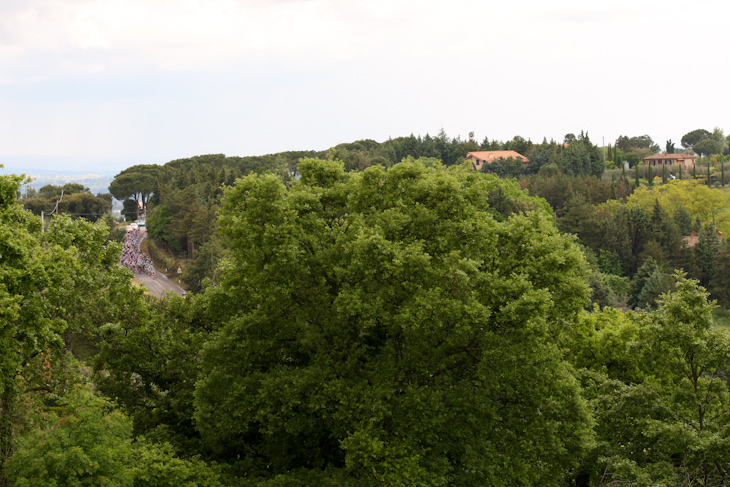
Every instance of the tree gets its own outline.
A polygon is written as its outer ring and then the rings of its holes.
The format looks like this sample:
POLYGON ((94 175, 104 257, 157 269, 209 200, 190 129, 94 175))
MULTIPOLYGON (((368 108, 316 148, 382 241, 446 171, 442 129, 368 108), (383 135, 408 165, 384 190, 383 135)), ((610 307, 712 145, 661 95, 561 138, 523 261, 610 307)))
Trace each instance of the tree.
POLYGON ((671 154, 675 153, 675 145, 672 141, 671 139, 670 139, 666 141, 666 144, 665 149, 667 154, 671 154))
POLYGON ((684 135, 681 140, 681 143, 684 148, 692 150, 694 145, 702 141, 711 137, 712 135, 709 131, 702 129, 697 129, 684 135))
POLYGON ((88 188, 76 183, 69 183, 62 186, 47 185, 43 187, 34 195, 22 197, 19 201, 26 209, 37 215, 44 211, 49 214, 55 207, 59 213, 67 213, 75 217, 80 217, 95 222, 104 215, 111 212, 112 206, 112 196, 108 194, 102 194, 92 195, 88 188))
POLYGON ((584 316, 584 323, 576 326, 580 343, 574 355, 577 367, 583 367, 582 382, 591 405, 596 412, 596 441, 594 451, 587 455, 582 469, 584 485, 726 485, 728 481, 726 466, 730 458, 730 443, 725 432, 730 425, 730 397, 724 375, 730 363, 730 340, 726 330, 714 327, 706 291, 680 273, 674 273, 675 289, 659 298, 657 311, 649 313, 631 313, 624 315, 619 311, 607 311, 584 316))
POLYGON ((721 174, 721 187, 724 187, 725 185, 725 164, 724 162, 720 162, 721 174))
POLYGON ((681 235, 686 236, 690 235, 693 225, 692 217, 684 206, 680 205, 677 209, 674 214, 674 219, 677 226, 681 235))
POLYGON ((699 240, 695 250, 700 267, 700 283, 708 286, 714 277, 716 272, 716 263, 720 246, 719 240, 715 226, 707 224, 703 226, 699 233, 699 240))
POLYGON ((90 390, 81 388, 75 390, 66 398, 61 399, 62 408, 60 417, 52 412, 46 420, 44 427, 32 430, 22 438, 17 450, 7 463, 8 476, 16 487, 55 487, 59 486, 120 487, 131 487, 133 479, 128 468, 131 451, 131 421, 119 412, 114 410, 108 402, 94 395, 90 390))
POLYGON ((652 257, 648 257, 642 265, 637 271, 631 284, 630 293, 629 305, 634 307, 645 308, 655 304, 653 300, 661 294, 655 291, 661 288, 662 273, 657 263, 652 257))
POLYGON ((727 305, 730 304, 730 248, 726 240, 721 242, 716 259, 716 271, 710 283, 710 289, 712 294, 722 306, 724 314, 726 311, 727 305))
POLYGON ((227 192, 221 211, 220 227, 231 251, 217 288, 227 290, 237 310, 204 349, 202 376, 196 387, 196 420, 204 440, 217 458, 234 459, 246 465, 250 476, 290 483, 374 485, 559 485, 586 445, 588 418, 568 367, 553 344, 555 336, 571 322, 588 297, 583 259, 574 244, 555 229, 551 216, 542 209, 496 221, 483 197, 497 186, 512 187, 511 183, 459 167, 428 169, 418 163, 401 163, 390 169, 371 167, 361 173, 345 173, 340 163, 306 159, 299 164, 301 179, 288 190, 275 176, 248 176, 227 192))
POLYGON ((2 462, 13 453, 23 410, 19 401, 21 394, 27 393, 20 378, 38 354, 60 350, 64 346, 63 337, 70 330, 80 330, 106 322, 118 310, 124 308, 128 299, 135 296, 127 271, 116 265, 119 255, 119 246, 107 241, 108 229, 104 222, 93 224, 83 220, 73 220, 63 215, 55 215, 45 233, 42 233, 40 220, 15 203, 16 192, 23 181, 22 177, 0 175, 0 309, 0 485, 5 485, 2 462))
MULTIPOLYGON (((118 200, 123 201, 129 198, 133 199, 137 206, 144 214, 147 204, 158 186, 157 178, 161 169, 156 165, 137 165, 126 169, 115 176, 114 180, 110 184, 109 189, 112 195, 118 200)), ((138 209, 135 219, 139 219, 139 211, 138 209)))
POLYGON ((648 165, 647 170, 647 180, 649 188, 653 187, 653 181, 654 177, 653 173, 653 169, 651 165, 648 165))
POLYGON ((694 152, 701 156, 704 154, 705 156, 709 156, 713 154, 722 154, 723 145, 712 138, 708 138, 694 144, 692 148, 694 152))

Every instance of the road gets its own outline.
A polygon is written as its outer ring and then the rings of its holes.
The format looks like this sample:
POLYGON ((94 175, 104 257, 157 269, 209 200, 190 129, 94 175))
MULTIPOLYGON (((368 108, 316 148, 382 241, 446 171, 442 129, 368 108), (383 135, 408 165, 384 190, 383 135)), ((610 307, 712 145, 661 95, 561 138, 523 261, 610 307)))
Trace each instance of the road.
POLYGON ((159 297, 163 297, 166 291, 170 291, 182 296, 185 292, 184 290, 174 283, 168 280, 166 276, 158 272, 156 277, 154 279, 149 275, 142 273, 135 273, 135 280, 145 287, 147 291, 148 291, 155 296, 159 297))
MULTIPOLYGON (((134 279, 142 285, 153 295, 157 297, 163 297, 168 292, 172 292, 181 296, 185 296, 185 291, 179 286, 171 281, 162 273, 158 271, 155 278, 143 273, 135 273, 134 279)), ((145 227, 140 227, 140 242, 146 234, 146 230, 145 227)))

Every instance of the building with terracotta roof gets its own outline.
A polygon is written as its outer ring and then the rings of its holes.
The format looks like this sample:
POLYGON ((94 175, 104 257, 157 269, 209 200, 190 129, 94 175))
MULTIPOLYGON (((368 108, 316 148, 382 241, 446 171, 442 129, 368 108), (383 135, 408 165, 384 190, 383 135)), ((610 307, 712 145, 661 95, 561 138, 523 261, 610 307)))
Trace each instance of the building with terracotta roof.
MULTIPOLYGON (((696 235, 696 232, 692 231, 690 236, 683 237, 683 242, 686 247, 695 248, 699 241, 699 236, 696 235)), ((717 231, 718 240, 721 241, 723 240, 723 235, 721 231, 717 231)))
POLYGON ((529 159, 515 151, 511 150, 504 150, 500 151, 479 151, 469 152, 466 157, 466 159, 471 161, 474 167, 477 171, 481 170, 482 166, 486 163, 490 164, 501 159, 517 159, 521 160, 525 163, 529 162, 529 159))
POLYGON ((698 156, 687 153, 681 154, 669 154, 665 153, 663 154, 658 154, 643 158, 647 165, 655 166, 672 165, 682 165, 686 169, 693 166, 698 156))

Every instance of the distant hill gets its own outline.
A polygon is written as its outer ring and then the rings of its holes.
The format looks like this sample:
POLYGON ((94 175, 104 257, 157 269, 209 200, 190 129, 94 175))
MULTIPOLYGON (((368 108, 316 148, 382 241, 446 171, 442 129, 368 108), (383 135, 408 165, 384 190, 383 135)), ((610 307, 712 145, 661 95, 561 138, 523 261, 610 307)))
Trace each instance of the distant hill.
POLYGON ((143 164, 156 162, 148 158, 132 157, 103 157, 81 156, 36 156, 32 155, 20 156, 6 156, 0 155, 0 164, 6 166, 0 170, 0 174, 17 173, 44 175, 64 175, 103 174, 114 175, 127 167, 137 164, 143 164))
POLYGON ((62 186, 67 183, 78 183, 88 187, 92 194, 105 193, 109 193, 109 186, 115 175, 105 174, 89 174, 91 173, 73 175, 55 174, 45 173, 47 174, 36 173, 29 171, 24 171, 26 175, 31 177, 34 180, 26 186, 38 189, 46 185, 51 184, 57 186, 62 186))

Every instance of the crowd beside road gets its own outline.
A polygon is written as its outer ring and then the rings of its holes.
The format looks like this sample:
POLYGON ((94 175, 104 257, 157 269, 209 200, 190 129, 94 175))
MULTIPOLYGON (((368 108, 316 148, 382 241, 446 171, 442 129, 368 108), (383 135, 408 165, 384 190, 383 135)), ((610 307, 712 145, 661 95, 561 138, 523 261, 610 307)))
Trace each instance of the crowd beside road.
POLYGON ((140 245, 139 234, 140 232, 138 228, 128 229, 124 240, 120 264, 128 268, 136 273, 146 273, 154 278, 156 274, 154 266, 150 258, 140 250, 139 243, 140 245))

